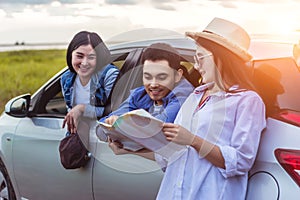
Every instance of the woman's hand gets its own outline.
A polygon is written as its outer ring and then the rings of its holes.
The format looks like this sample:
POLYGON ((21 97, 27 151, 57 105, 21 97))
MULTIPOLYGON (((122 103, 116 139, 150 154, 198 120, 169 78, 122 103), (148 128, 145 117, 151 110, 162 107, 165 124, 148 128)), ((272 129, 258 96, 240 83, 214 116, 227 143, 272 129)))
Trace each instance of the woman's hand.
POLYGON ((105 123, 112 125, 118 118, 120 116, 113 115, 111 116, 106 119, 105 118, 105 123))
POLYGON ((193 134, 186 129, 179 125, 171 123, 165 123, 163 127, 163 131, 166 137, 166 139, 175 143, 183 145, 188 145, 192 147, 198 152, 200 156, 204 157, 214 165, 221 168, 225 169, 225 161, 219 147, 193 134))
POLYGON ((64 119, 62 127, 63 129, 67 123, 68 132, 69 131, 71 133, 75 133, 77 132, 77 128, 79 121, 79 119, 82 115, 84 111, 85 107, 84 105, 77 105, 68 112, 64 119))
POLYGON ((114 153, 114 154, 119 155, 127 154, 132 153, 131 151, 124 149, 122 144, 116 141, 112 141, 109 137, 108 140, 108 144, 110 148, 111 148, 114 153))
POLYGON ((191 145, 195 137, 196 136, 183 127, 179 125, 171 123, 165 123, 162 130, 167 140, 182 145, 191 145))

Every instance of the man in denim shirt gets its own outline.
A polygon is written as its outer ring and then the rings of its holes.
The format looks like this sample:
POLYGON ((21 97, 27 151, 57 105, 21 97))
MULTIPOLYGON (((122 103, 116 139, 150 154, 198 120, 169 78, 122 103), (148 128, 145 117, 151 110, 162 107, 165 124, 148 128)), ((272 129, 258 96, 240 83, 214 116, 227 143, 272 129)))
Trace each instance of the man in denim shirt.
MULTIPOLYGON (((139 109, 143 109, 150 113, 153 116, 165 122, 173 122, 181 106, 190 93, 192 92, 194 88, 192 84, 187 81, 183 76, 183 71, 180 65, 180 56, 176 49, 165 43, 156 43, 149 46, 144 52, 142 56, 143 70, 143 86, 137 88, 132 90, 128 98, 121 104, 119 108, 111 113, 107 116, 100 119, 100 121, 105 122, 112 125, 116 119, 121 115, 130 111, 139 109)), ((106 139, 102 133, 101 129, 98 129, 97 136, 102 140, 106 139)))

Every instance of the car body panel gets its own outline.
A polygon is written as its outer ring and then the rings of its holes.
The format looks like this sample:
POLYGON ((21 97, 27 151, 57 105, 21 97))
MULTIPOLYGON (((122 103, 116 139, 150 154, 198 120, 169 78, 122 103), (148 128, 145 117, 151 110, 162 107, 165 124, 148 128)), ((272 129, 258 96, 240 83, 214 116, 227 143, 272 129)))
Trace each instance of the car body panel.
POLYGON ((252 40, 251 45, 250 43, 249 51, 254 58, 255 60, 262 59, 269 59, 283 57, 292 57, 293 55, 293 45, 292 45, 288 43, 271 41, 261 40, 252 40))
POLYGON ((285 171, 280 165, 276 159, 274 153, 275 149, 279 148, 300 149, 299 142, 300 134, 299 127, 289 124, 283 122, 275 119, 269 118, 267 121, 267 129, 263 132, 257 157, 254 165, 250 172, 250 179, 249 183, 248 188, 248 194, 247 199, 292 199, 300 195, 300 188, 285 171), (271 179, 274 181, 271 186, 270 183, 266 182, 265 179, 257 181, 251 179, 256 179, 256 176, 260 176, 263 174, 264 177, 268 176, 267 180, 271 179), (275 194, 276 198, 269 198, 275 194), (274 183, 276 186, 275 188, 274 183))
POLYGON ((16 180, 18 189, 24 198, 33 199, 33 198, 40 199, 73 199, 77 198, 86 199, 90 199, 92 194, 91 187, 91 170, 72 170, 66 171, 61 164, 59 159, 58 145, 60 140, 65 136, 66 130, 61 128, 62 124, 62 119, 58 121, 57 119, 49 118, 24 118, 18 125, 15 136, 13 140, 13 157, 15 180, 16 180), (75 189, 82 190, 79 194, 77 193, 67 192, 75 189), (45 190, 47 190, 51 196, 45 196, 45 190), (33 171, 32 166, 35 166, 33 171))
POLYGON ((95 198, 96 200, 101 199, 114 199, 114 200, 127 198, 125 199, 155 199, 163 174, 161 170, 158 165, 154 162, 138 156, 130 155, 115 155, 110 149, 106 143, 100 141, 97 145, 97 152, 100 152, 96 158, 94 165, 94 171, 93 182, 95 198), (130 180, 130 184, 128 184, 128 180, 130 180))

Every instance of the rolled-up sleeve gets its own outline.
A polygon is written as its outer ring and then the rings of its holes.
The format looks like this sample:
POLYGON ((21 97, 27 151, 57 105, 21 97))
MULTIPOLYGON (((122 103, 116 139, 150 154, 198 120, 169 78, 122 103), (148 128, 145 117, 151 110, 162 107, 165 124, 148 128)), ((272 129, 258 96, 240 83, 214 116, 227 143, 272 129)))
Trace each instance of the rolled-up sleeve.
POLYGON ((220 169, 222 175, 226 178, 239 175, 243 175, 249 171, 253 164, 255 160, 260 140, 262 130, 265 128, 266 124, 265 112, 265 108, 264 104, 258 95, 252 95, 250 96, 246 96, 246 99, 242 99, 238 105, 238 107, 236 110, 236 115, 235 124, 229 145, 219 145, 220 149, 225 161, 225 169, 220 169))
POLYGON ((154 157, 156 162, 160 167, 164 172, 166 168, 168 163, 167 159, 160 155, 156 153, 154 153, 154 157))

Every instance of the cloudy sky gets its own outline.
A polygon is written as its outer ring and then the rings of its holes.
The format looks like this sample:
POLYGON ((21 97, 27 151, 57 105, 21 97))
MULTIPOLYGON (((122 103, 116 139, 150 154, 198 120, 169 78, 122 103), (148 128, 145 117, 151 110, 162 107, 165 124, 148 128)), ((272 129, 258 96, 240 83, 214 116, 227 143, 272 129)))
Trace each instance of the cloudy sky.
POLYGON ((49 0, 0 0, 0 44, 5 44, 18 42, 33 43, 69 42, 73 35, 77 32, 84 29, 97 32, 106 40, 118 34, 132 30, 144 28, 152 28, 165 29, 183 33, 186 31, 200 31, 215 17, 219 17, 227 19, 237 23, 244 27, 251 35, 270 34, 280 34, 281 39, 296 40, 300 39, 300 0, 59 0, 55 1, 49 0))

